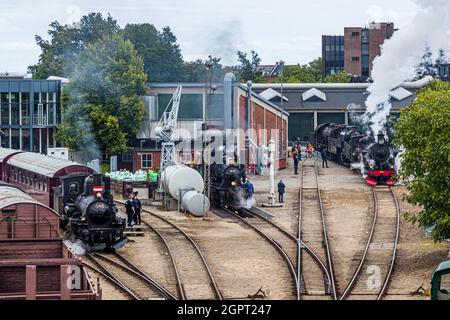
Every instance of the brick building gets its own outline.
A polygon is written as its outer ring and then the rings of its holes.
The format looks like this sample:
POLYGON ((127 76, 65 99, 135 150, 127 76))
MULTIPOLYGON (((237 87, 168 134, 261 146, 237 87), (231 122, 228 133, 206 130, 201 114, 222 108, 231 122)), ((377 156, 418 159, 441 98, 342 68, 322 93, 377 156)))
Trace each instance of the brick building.
MULTIPOLYGON (((175 140, 183 145, 198 146, 198 142, 201 141, 201 132, 203 127, 222 132, 226 129, 230 129, 237 134, 234 139, 234 150, 241 163, 258 163, 262 146, 267 145, 272 137, 276 142, 276 169, 284 168, 286 164, 287 132, 287 119, 289 114, 280 107, 254 92, 251 88, 251 84, 247 85, 237 83, 233 74, 227 74, 223 83, 214 83, 205 88, 205 83, 180 83, 183 88, 180 103, 177 126, 179 131, 175 132, 175 140), (247 139, 246 131, 249 125, 251 129, 247 139)), ((148 117, 144 122, 142 127, 128 153, 122 155, 119 160, 119 168, 125 168, 135 171, 139 169, 147 170, 159 168, 161 146, 155 133, 156 126, 174 91, 179 83, 149 83, 148 94, 144 98, 148 117)), ((201 164, 201 151, 197 148, 190 152, 181 151, 177 155, 178 161, 189 164, 201 164)), ((256 167, 250 166, 248 171, 254 171, 256 167)))
POLYGON ((380 54, 380 47, 386 39, 389 39, 395 31, 393 23, 379 23, 371 22, 368 27, 344 27, 344 35, 322 35, 322 69, 323 77, 341 71, 345 71, 354 76, 369 77, 371 73, 373 59, 380 54))

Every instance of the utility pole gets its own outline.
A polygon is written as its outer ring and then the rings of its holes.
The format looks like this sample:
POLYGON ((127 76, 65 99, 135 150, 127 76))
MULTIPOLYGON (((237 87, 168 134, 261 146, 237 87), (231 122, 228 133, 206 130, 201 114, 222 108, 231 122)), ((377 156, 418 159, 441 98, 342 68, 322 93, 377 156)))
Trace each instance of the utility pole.
MULTIPOLYGON (((205 100, 204 123, 202 135, 203 139, 202 145, 203 149, 203 168, 204 190, 204 194, 206 198, 210 199, 210 186, 211 182, 210 173, 210 166, 211 156, 210 143, 210 139, 206 133, 209 128, 208 109, 208 97, 210 85, 211 77, 211 70, 213 66, 213 63, 210 56, 205 62, 205 100)), ((207 218, 207 213, 204 209, 204 214, 203 218, 207 218)), ((206 206, 205 202, 203 205, 206 206)))

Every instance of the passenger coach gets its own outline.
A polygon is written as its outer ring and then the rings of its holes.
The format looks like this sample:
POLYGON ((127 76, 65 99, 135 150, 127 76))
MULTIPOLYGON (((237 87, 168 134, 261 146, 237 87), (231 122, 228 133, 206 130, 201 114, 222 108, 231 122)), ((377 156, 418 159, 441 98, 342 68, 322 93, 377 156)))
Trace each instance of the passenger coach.
POLYGON ((54 158, 42 154, 27 152, 22 152, 10 149, 0 149, 1 172, 3 181, 9 182, 22 188, 35 199, 48 206, 53 208, 53 187, 60 186, 60 177, 73 173, 95 173, 94 170, 86 166, 66 160, 54 158))

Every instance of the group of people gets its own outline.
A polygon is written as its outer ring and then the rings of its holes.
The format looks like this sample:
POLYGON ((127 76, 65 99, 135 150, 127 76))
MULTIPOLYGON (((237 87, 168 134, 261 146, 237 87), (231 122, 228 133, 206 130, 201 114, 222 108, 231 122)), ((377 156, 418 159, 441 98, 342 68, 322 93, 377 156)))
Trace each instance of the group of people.
MULTIPOLYGON (((299 144, 294 144, 292 151, 292 155, 294 162, 294 174, 298 176, 298 166, 300 161, 302 161, 302 156, 299 144)), ((284 183, 281 179, 277 186, 278 188, 279 200, 280 204, 284 202, 284 195, 286 188, 284 183)), ((322 168, 329 168, 327 158, 327 152, 325 148, 321 148, 319 152, 322 160, 322 168)), ((306 150, 306 158, 312 158, 314 153, 313 144, 309 143, 306 150)))
POLYGON ((134 221, 134 225, 141 225, 141 213, 142 207, 140 199, 138 197, 138 193, 136 190, 135 192, 129 195, 127 201, 126 200, 125 205, 127 216, 127 225, 128 227, 132 227, 134 221))

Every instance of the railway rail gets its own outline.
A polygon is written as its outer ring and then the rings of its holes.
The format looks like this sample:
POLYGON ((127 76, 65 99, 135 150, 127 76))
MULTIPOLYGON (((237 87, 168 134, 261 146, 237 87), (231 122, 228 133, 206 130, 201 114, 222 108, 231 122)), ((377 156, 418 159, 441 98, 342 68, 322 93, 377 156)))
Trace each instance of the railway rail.
MULTIPOLYGON (((323 205, 318 181, 317 158, 312 166, 305 165, 309 160, 302 161, 301 172, 301 183, 299 199, 299 209, 297 235, 299 241, 306 244, 311 243, 310 248, 318 253, 323 247, 323 257, 326 261, 326 265, 327 272, 323 279, 325 292, 331 295, 334 300, 338 299, 334 275, 333 264, 326 225, 323 205), (307 188, 305 185, 305 180, 306 170, 309 175, 313 174, 313 179, 309 179, 307 188), (308 231, 303 232, 302 227, 306 219, 309 224, 308 231), (321 233, 322 235, 320 239, 317 238, 321 233), (306 168, 313 168, 312 170, 306 168)), ((298 273, 301 274, 303 273, 302 267, 306 260, 302 258, 302 246, 298 247, 298 273)), ((311 284, 318 281, 310 277, 311 284)), ((308 280, 305 281, 307 286, 308 280)), ((313 286, 317 285, 316 282, 313 286)))
POLYGON ((102 254, 96 253, 87 253, 87 259, 95 265, 93 266, 87 263, 85 265, 103 276, 114 285, 125 292, 131 299, 138 300, 161 298, 173 300, 177 300, 177 297, 141 270, 132 262, 116 252, 102 254))
MULTIPOLYGON (((296 252, 296 256, 295 260, 297 260, 296 270, 297 284, 297 289, 298 295, 297 299, 301 300, 301 294, 306 292, 304 281, 302 277, 301 270, 298 263, 302 261, 298 259, 299 251, 304 249, 308 254, 316 263, 328 281, 330 281, 329 273, 327 268, 323 262, 311 248, 285 229, 264 216, 265 211, 257 207, 253 207, 253 208, 245 210, 245 212, 253 217, 261 220, 272 228, 278 231, 279 235, 287 240, 289 240, 294 243, 297 249, 296 252)), ((280 243, 281 239, 276 242, 280 243)))
POLYGON ((385 294, 390 281, 395 263, 400 227, 400 211, 398 201, 391 187, 383 188, 376 188, 372 187, 373 203, 373 217, 370 232, 362 255, 358 265, 348 284, 339 299, 343 300, 350 296, 356 286, 361 292, 358 294, 372 296, 377 300, 381 300, 385 294), (377 272, 377 268, 384 273, 384 278, 382 283, 375 279, 373 285, 370 285, 370 279, 364 279, 363 269, 367 272, 377 272), (396 210, 390 210, 389 205, 381 203, 381 201, 388 202, 389 195, 394 204, 396 210), (385 244, 389 244, 392 239, 392 251, 389 255, 389 247, 387 250, 383 248, 385 244), (386 232, 392 224, 393 217, 396 221, 394 225, 396 229, 386 232), (378 290, 378 294, 372 292, 378 290), (380 196, 382 200, 379 202, 380 196))
MULTIPOLYGON (((196 243, 188 234, 177 225, 168 219, 147 209, 143 208, 142 212, 148 214, 142 216, 142 223, 151 229, 161 240, 166 248, 174 269, 177 283, 179 298, 183 300, 186 299, 214 299, 223 300, 222 294, 205 257, 196 243), (207 283, 207 288, 203 285, 207 283), (204 272, 200 272, 203 268, 204 272)), ((124 202, 116 200, 116 203, 124 205, 124 202)))
MULTIPOLYGON (((281 244, 272 237, 267 234, 267 230, 263 231, 261 226, 256 226, 256 224, 250 222, 241 216, 236 212, 232 209, 225 207, 221 209, 221 210, 236 218, 252 229, 271 245, 278 252, 285 262, 288 268, 293 280, 295 291, 294 293, 296 297, 296 299, 300 299, 300 294, 298 282, 300 280, 297 278, 296 269, 292 260, 287 251, 283 248, 281 244)), ((245 209, 241 212, 252 217, 258 216, 259 215, 253 214, 251 210, 245 210, 245 209)), ((214 210, 219 210, 218 208, 214 210)))

